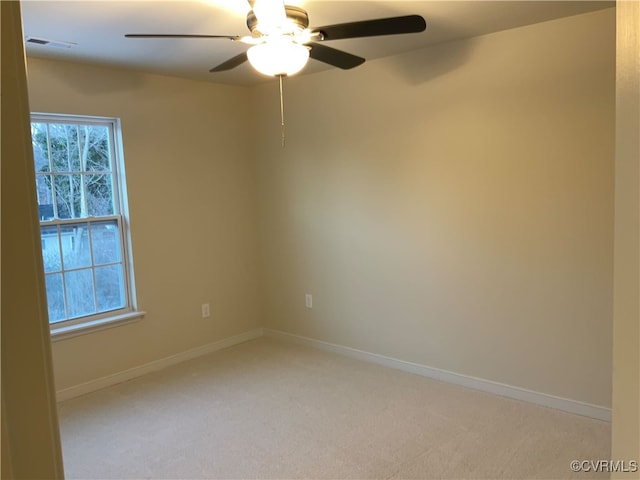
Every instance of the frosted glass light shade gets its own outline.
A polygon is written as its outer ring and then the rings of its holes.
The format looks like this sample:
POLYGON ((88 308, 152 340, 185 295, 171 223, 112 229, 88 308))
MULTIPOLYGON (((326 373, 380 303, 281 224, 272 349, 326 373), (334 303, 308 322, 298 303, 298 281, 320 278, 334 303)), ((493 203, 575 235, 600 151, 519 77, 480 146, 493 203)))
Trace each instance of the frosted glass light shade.
POLYGON ((298 43, 284 39, 277 39, 253 46, 246 52, 250 63, 260 73, 271 76, 282 75, 290 76, 300 71, 307 63, 309 56, 309 50, 304 46, 298 43))

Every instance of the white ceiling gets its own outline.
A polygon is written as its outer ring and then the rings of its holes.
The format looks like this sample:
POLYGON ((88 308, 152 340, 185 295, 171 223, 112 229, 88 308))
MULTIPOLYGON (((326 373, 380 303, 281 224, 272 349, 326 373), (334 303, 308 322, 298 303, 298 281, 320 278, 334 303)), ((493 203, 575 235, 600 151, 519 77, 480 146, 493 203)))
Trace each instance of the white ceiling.
MULTIPOLYGON (((27 55, 32 56, 104 65, 229 84, 250 85, 269 79, 253 71, 247 63, 229 72, 209 73, 210 68, 240 53, 248 47, 244 44, 223 39, 124 39, 124 33, 159 33, 241 35, 247 34, 246 17, 249 7, 246 0, 114 1, 77 0, 71 1, 41 0, 23 0, 22 7, 24 35, 29 36, 76 43, 71 49, 27 44, 27 55)), ((326 42, 332 47, 358 55, 370 60, 436 44, 615 6, 615 1, 466 1, 460 0, 438 1, 368 1, 293 0, 285 3, 303 7, 309 12, 310 28, 346 22, 413 14, 423 15, 427 22, 427 30, 423 33, 326 42)), ((333 68, 311 59, 302 74, 333 68)))

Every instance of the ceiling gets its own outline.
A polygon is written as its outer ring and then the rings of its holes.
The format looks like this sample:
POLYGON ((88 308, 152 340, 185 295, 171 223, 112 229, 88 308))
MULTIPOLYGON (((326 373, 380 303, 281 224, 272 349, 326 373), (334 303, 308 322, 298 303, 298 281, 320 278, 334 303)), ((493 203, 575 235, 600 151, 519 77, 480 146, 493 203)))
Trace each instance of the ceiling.
MULTIPOLYGON (((244 51, 248 45, 224 39, 125 39, 124 33, 146 33, 247 35, 246 16, 250 5, 244 0, 191 0, 169 1, 164 0, 108 1, 81 0, 67 1, 45 0, 23 0, 22 6, 24 36, 74 43, 70 48, 26 44, 27 56, 82 62, 228 84, 251 85, 270 79, 255 72, 247 63, 228 72, 209 73, 209 69, 244 51)), ((412 14, 422 15, 427 21, 427 30, 423 33, 333 41, 326 44, 370 60, 432 45, 615 6, 615 1, 468 1, 460 0, 438 1, 370 1, 292 0, 285 3, 304 7, 309 15, 311 27, 347 22, 412 14)), ((334 68, 311 59, 301 75, 334 68)))

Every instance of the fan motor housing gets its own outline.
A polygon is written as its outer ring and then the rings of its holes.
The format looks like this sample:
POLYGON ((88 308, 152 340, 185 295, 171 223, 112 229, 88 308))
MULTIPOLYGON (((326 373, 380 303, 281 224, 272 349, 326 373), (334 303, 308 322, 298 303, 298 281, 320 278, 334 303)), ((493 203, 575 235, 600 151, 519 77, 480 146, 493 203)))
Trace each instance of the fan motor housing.
MULTIPOLYGON (((291 21, 295 28, 300 31, 305 30, 309 24, 309 20, 307 12, 303 9, 298 7, 286 5, 285 8, 287 19, 291 21)), ((252 33, 253 34, 264 34, 269 32, 260 31, 258 20, 253 11, 250 11, 247 15, 247 26, 252 33)))

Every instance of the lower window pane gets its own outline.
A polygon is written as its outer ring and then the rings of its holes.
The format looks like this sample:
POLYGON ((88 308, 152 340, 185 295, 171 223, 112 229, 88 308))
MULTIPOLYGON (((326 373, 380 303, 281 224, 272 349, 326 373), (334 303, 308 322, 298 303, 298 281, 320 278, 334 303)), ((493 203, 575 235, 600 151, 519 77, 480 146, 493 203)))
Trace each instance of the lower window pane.
POLYGON ((66 290, 69 318, 73 318, 92 314, 96 312, 94 298, 94 294, 93 277, 91 269, 84 269, 65 273, 66 290))
POLYGON ((95 222, 91 224, 91 233, 94 264, 103 264, 119 262, 121 258, 120 247, 120 238, 117 220, 103 222, 95 222))
POLYGON ((58 273, 56 274, 47 274, 45 280, 46 284, 47 302, 48 306, 49 322, 54 323, 66 319, 64 300, 64 292, 62 278, 62 274, 58 273))
POLYGON ((47 273, 61 270, 60 251, 60 245, 57 226, 45 226, 41 228, 41 238, 42 254, 45 272, 47 273))
POLYGON ((117 309, 125 306, 124 292, 122 287, 123 283, 122 265, 111 265, 109 266, 99 267, 95 268, 96 290, 96 294, 98 306, 98 311, 101 312, 117 309))
POLYGON ((87 267, 91 265, 91 260, 89 244, 88 227, 88 223, 82 223, 78 224, 61 226, 60 231, 64 268, 65 270, 75 268, 87 267))

